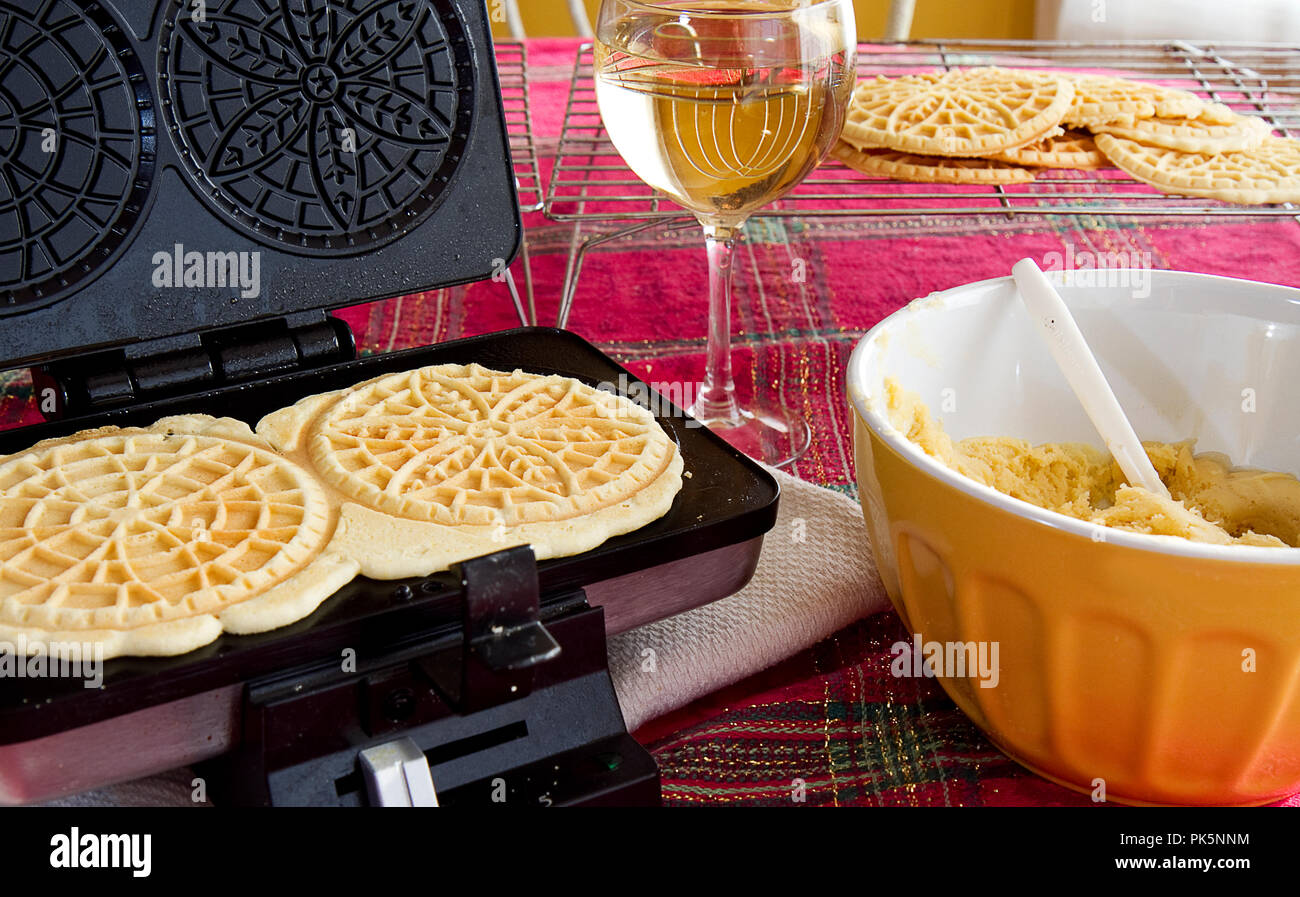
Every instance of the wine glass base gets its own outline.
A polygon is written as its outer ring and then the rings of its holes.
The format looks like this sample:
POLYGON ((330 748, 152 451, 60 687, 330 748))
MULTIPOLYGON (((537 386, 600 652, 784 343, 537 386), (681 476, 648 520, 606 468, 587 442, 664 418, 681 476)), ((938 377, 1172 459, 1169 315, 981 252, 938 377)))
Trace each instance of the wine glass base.
POLYGON ((788 465, 803 455, 810 446, 811 432, 803 418, 788 411, 761 407, 757 409, 741 409, 739 421, 729 419, 717 420, 697 419, 730 444, 747 455, 770 466, 779 468, 788 465))

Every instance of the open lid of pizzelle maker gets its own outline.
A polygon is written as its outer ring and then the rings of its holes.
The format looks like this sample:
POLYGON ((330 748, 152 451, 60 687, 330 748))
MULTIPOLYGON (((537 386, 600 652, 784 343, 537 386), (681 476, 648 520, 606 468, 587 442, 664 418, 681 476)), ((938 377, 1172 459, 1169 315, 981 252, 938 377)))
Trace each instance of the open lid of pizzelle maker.
MULTIPOLYGON (((481 0, 24 0, 0 0, 0 369, 32 365, 46 423, 0 435, 0 455, 90 427, 147 425, 168 414, 204 413, 256 420, 301 398, 394 371, 447 362, 565 374, 595 385, 637 379, 574 334, 534 327, 358 360, 349 328, 326 313, 333 308, 484 278, 515 257, 522 231, 485 7, 481 0)), ((491 803, 657 803, 659 775, 649 755, 627 735, 606 668, 605 632, 625 629, 731 594, 753 574, 763 534, 775 521, 778 487, 766 472, 665 401, 657 415, 682 452, 690 476, 666 517, 581 555, 536 563, 526 546, 467 561, 449 573, 393 583, 357 578, 304 620, 270 633, 232 636, 180 657, 110 659, 94 689, 77 680, 0 677, 0 803, 36 801, 206 760, 230 800, 257 803, 491 803)))
POLYGON ((347 330, 330 322, 323 310, 484 278, 517 253, 521 230, 491 43, 482 2, 471 0, 160 0, 153 2, 31 0, 0 4, 0 313, 0 369, 49 363, 69 394, 59 396, 79 412, 203 383, 216 384, 351 352, 347 330))

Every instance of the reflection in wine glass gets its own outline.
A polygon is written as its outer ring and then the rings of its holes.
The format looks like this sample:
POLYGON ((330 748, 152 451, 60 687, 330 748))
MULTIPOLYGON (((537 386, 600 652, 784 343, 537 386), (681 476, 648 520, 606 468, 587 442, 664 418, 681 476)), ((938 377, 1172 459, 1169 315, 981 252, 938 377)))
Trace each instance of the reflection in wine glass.
POLYGON ((765 180, 789 159, 798 145, 806 139, 811 120, 806 97, 795 95, 781 98, 779 102, 755 104, 742 95, 734 105, 715 104, 702 115, 690 116, 688 120, 679 120, 680 108, 674 107, 672 126, 666 139, 677 139, 683 158, 701 174, 719 180, 734 177, 765 180), (752 122, 756 112, 761 121, 752 122))

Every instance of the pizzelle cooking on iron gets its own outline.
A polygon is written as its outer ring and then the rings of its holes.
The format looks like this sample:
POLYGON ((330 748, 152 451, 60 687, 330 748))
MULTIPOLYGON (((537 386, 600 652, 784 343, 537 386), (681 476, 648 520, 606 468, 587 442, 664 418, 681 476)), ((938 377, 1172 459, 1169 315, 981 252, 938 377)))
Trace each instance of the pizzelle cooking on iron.
POLYGON ((650 413, 632 402, 565 377, 496 372, 477 366, 444 365, 379 377, 349 390, 309 397, 263 419, 254 432, 238 421, 197 415, 168 418, 148 428, 87 431, 0 460, 0 638, 47 651, 51 641, 92 640, 104 644, 104 654, 179 654, 212 641, 224 631, 251 634, 287 625, 309 614, 360 572, 377 580, 424 576, 497 549, 529 543, 538 559, 576 554, 663 516, 681 487, 682 460, 676 446, 650 413))
POLYGON ((616 384, 641 383, 573 333, 530 327, 359 359, 350 328, 329 310, 487 278, 513 261, 523 237, 490 29, 482 0, 333 0, 329 4, 167 0, 146 3, 0 0, 0 57, 6 58, 0 124, 0 369, 30 367, 45 423, 0 434, 0 640, 18 660, 92 642, 105 660, 101 689, 67 677, 0 678, 0 803, 34 802, 207 760, 226 765, 224 794, 233 802, 357 804, 415 800, 388 790, 364 752, 385 745, 427 751, 441 802, 486 802, 492 778, 511 768, 511 800, 659 802, 658 775, 650 756, 627 735, 607 672, 604 636, 733 594, 754 572, 764 533, 774 524, 778 491, 769 474, 671 407, 649 411, 616 384), (527 721, 525 731, 501 730, 501 705, 527 721), (563 790, 527 771, 569 769, 563 790), (620 766, 593 773, 593 755, 619 755, 620 766), (139 731, 171 733, 140 747, 139 731))

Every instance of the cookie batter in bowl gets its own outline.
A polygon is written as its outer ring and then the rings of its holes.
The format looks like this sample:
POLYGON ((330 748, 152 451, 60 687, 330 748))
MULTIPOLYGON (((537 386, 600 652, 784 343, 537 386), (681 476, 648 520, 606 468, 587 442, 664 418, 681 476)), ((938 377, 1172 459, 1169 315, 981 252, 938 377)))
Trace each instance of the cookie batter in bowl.
POLYGON ((895 379, 884 379, 889 421, 913 443, 953 470, 985 486, 1034 505, 1092 523, 1150 535, 1173 536, 1207 544, 1300 547, 1300 479, 1287 473, 1235 468, 1227 456, 1211 452, 1194 454, 1194 441, 1143 444, 1172 501, 1140 487, 1128 485, 1121 470, 1106 451, 1084 443, 1047 443, 1035 446, 1023 440, 1006 437, 977 437, 954 441, 918 396, 902 388, 895 379))

